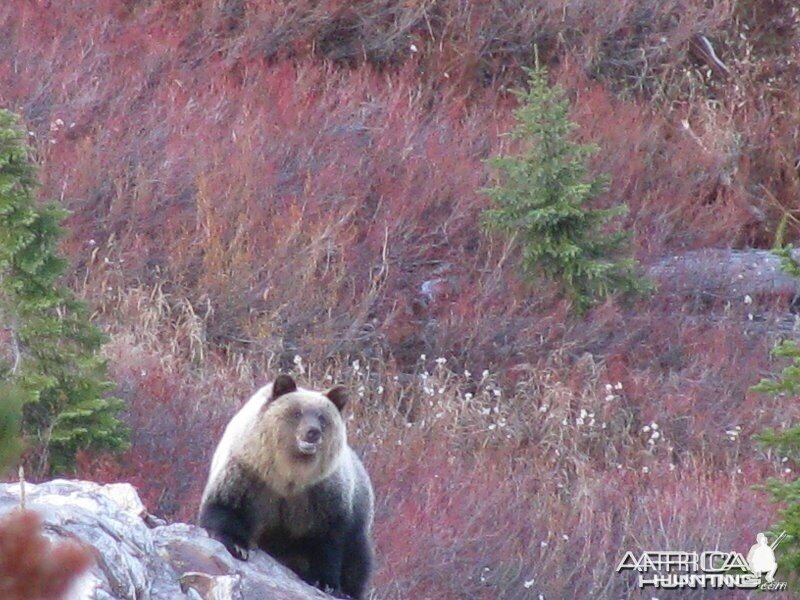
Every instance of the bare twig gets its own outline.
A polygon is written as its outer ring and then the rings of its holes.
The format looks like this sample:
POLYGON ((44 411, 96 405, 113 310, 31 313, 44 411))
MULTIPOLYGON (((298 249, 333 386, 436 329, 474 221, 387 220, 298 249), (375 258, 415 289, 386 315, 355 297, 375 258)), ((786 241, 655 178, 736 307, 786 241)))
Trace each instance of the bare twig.
POLYGON ((11 347, 13 352, 14 358, 13 366, 12 366, 10 374, 15 376, 21 363, 22 357, 18 339, 15 331, 12 328, 11 333, 11 347))
POLYGON ((701 34, 695 34, 690 41, 690 49, 698 58, 704 62, 719 76, 724 77, 730 75, 730 70, 717 55, 709 39, 705 36, 701 34))
POLYGON ((18 471, 19 480, 20 486, 20 499, 19 506, 20 510, 25 510, 26 500, 25 476, 24 467, 20 464, 18 471))

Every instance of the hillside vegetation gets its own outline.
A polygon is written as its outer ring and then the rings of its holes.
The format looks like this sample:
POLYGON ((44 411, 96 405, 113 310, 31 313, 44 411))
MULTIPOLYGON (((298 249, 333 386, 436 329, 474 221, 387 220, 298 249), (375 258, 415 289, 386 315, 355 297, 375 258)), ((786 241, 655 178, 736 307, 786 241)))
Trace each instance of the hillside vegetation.
POLYGON ((499 598, 628 597, 636 582, 613 571, 625 550, 746 550, 775 517, 768 495, 751 487, 770 475, 790 479, 796 465, 759 449, 751 434, 797 421, 800 411, 794 398, 768 398, 748 390, 769 371, 775 319, 788 311, 789 297, 655 294, 631 304, 609 301, 578 317, 550 285, 528 285, 517 276, 518 254, 504 239, 486 234, 479 217, 491 204, 481 190, 494 185, 485 159, 515 151, 518 142, 501 135, 513 128, 514 89, 524 85, 535 51, 569 99, 578 142, 599 145, 592 173, 610 175, 610 188, 595 201, 596 209, 627 203, 624 220, 635 258, 645 265, 695 249, 772 247, 781 221, 788 243, 799 237, 800 13, 792 0, 647 0, 597 1, 327 0, 171 0, 23 1, 0 2, 0 106, 22 114, 41 169, 41 199, 58 201, 71 211, 62 247, 72 266, 68 281, 112 338, 105 351, 131 433, 131 449, 119 457, 83 453, 78 474, 96 480, 127 480, 137 485, 150 512, 172 519, 194 519, 212 449, 227 420, 253 388, 285 369, 316 388, 340 381, 354 391, 350 435, 372 474, 377 494, 375 598, 499 598))

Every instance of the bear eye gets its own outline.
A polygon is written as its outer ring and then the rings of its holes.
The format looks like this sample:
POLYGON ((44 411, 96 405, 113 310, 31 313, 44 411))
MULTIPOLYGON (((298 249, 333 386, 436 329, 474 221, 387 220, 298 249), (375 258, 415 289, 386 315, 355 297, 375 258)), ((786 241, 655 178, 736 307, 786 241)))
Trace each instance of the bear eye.
POLYGON ((321 429, 323 430, 327 427, 328 423, 328 421, 326 417, 321 415, 319 418, 319 424, 321 429))
POLYGON ((299 420, 302 416, 302 410, 298 408, 294 408, 296 409, 293 409, 291 414, 293 419, 299 420))

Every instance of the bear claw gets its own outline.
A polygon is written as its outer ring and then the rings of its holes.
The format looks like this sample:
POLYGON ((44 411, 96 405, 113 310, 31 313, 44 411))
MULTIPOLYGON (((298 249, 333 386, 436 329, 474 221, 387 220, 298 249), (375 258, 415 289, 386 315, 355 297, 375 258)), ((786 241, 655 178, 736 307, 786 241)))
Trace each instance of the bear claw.
POLYGON ((231 554, 236 558, 243 561, 248 561, 250 552, 249 549, 238 544, 232 544, 228 549, 231 554))

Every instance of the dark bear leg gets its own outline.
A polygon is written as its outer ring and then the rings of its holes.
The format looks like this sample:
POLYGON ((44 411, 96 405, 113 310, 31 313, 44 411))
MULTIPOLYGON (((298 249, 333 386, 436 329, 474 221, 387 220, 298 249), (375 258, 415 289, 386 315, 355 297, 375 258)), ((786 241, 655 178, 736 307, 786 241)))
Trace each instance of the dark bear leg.
POLYGON ((345 548, 345 554, 342 567, 342 575, 341 579, 342 591, 349 596, 357 600, 361 600, 365 597, 369 580, 373 566, 373 554, 370 542, 364 532, 355 533, 349 540, 345 548))
POLYGON ((247 560, 249 556, 249 544, 252 528, 251 520, 244 511, 221 503, 212 501, 203 506, 198 523, 207 530, 211 537, 221 542, 234 557, 240 560, 247 560))
POLYGON ((342 590, 341 580, 343 557, 343 545, 342 540, 329 538, 322 540, 316 540, 307 546, 309 563, 309 568, 304 579, 308 582, 324 590, 332 591, 333 594, 341 594, 342 590))

